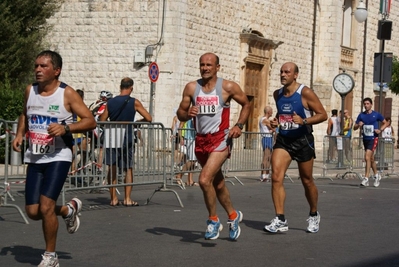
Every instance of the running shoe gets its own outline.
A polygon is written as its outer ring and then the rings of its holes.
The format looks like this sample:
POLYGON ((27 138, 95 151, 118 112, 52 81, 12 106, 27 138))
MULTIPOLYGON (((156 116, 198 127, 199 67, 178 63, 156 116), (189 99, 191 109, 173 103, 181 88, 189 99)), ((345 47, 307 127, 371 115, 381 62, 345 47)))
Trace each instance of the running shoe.
POLYGON ((318 211, 316 216, 309 216, 308 220, 307 218, 308 224, 307 231, 311 233, 317 233, 319 230, 319 225, 321 216, 320 215, 318 211))
POLYGON ((374 179, 374 187, 378 187, 380 185, 381 175, 381 174, 377 172, 377 174, 375 174, 374 179))
POLYGON ((229 238, 232 240, 237 240, 240 235, 241 230, 240 229, 239 223, 242 221, 243 215, 241 211, 236 211, 237 215, 236 219, 232 220, 229 219, 227 223, 229 226, 229 238))
POLYGON ((262 174, 261 178, 260 179, 261 182, 270 182, 270 178, 269 175, 265 174, 262 174))
POLYGON ((368 186, 369 186, 369 182, 367 177, 363 177, 362 180, 361 184, 360 185, 365 187, 368 186))
POLYGON ((215 240, 216 239, 219 237, 219 232, 222 231, 223 227, 223 226, 218 219, 218 221, 208 220, 207 221, 207 229, 205 233, 205 239, 215 240))
POLYGON ((59 263, 57 253, 55 256, 49 255, 44 255, 46 254, 42 255, 42 260, 38 266, 39 267, 59 267, 59 263))
POLYGON ((288 224, 287 220, 283 221, 279 220, 278 217, 275 217, 271 222, 270 224, 265 226, 264 229, 264 231, 273 233, 277 233, 279 231, 281 232, 288 231, 288 224))
POLYGON ((71 215, 67 217, 63 217, 64 220, 66 224, 68 233, 72 234, 76 232, 78 229, 80 225, 80 221, 78 216, 82 208, 82 203, 78 198, 73 198, 69 203, 68 201, 67 206, 72 209, 72 213, 71 215), (73 202, 76 204, 75 206, 73 203, 73 202), (75 207, 76 205, 76 209, 75 207))

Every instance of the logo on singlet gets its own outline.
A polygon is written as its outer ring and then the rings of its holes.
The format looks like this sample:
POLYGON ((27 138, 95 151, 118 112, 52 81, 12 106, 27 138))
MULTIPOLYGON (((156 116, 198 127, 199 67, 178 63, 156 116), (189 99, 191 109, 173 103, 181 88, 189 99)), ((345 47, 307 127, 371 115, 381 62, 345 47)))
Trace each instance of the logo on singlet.
POLYGON ((287 104, 283 104, 281 107, 282 111, 288 113, 292 113, 293 108, 291 104, 289 103, 285 103, 287 104))
POLYGON ((60 113, 59 109, 59 105, 49 105, 48 112, 56 113, 60 113))
POLYGON ((30 129, 28 130, 38 130, 36 129, 46 130, 48 125, 52 123, 58 123, 58 119, 55 117, 46 116, 40 115, 33 115, 29 118, 30 124, 30 129))

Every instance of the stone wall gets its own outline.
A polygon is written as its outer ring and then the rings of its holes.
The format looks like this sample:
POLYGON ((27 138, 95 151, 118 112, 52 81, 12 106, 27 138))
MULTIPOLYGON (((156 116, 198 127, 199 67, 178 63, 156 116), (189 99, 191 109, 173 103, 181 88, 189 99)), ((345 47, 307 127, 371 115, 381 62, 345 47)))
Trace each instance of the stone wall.
MULTIPOLYGON (((340 107, 340 96, 332 90, 331 81, 339 73, 341 32, 342 28, 342 1, 330 0, 318 1, 317 11, 316 40, 312 43, 314 1, 292 0, 275 1, 271 0, 254 1, 238 0, 118 0, 68 0, 62 5, 61 9, 49 22, 53 28, 47 39, 50 48, 59 51, 65 60, 61 79, 75 88, 84 88, 86 95, 86 103, 89 104, 95 100, 101 90, 108 90, 117 95, 121 78, 128 76, 133 78, 135 82, 134 96, 141 100, 148 110, 150 99, 150 82, 148 76, 148 67, 134 62, 135 51, 143 52, 147 46, 161 42, 154 51, 154 55, 150 60, 157 61, 161 72, 157 82, 153 105, 155 121, 164 123, 168 127, 172 124, 173 110, 179 105, 184 84, 199 77, 198 59, 201 54, 208 51, 217 53, 221 58, 221 70, 218 76, 240 82, 240 68, 242 64, 240 54, 240 33, 245 29, 250 28, 259 32, 266 38, 282 43, 273 52, 273 58, 270 68, 269 84, 267 90, 269 105, 275 107, 272 92, 280 86, 279 77, 280 66, 287 61, 295 61, 300 69, 299 82, 310 85, 312 66, 312 44, 315 49, 313 76, 314 88, 330 115, 330 109, 340 107)), ((370 3, 369 14, 369 29, 367 45, 366 94, 373 94, 371 86, 373 67, 373 54, 379 50, 376 35, 378 16, 378 3, 370 3)), ((353 107, 354 113, 359 113, 363 25, 359 25, 355 40, 357 70, 353 71, 357 85, 355 89, 353 107)), ((393 31, 392 40, 386 43, 386 51, 399 53, 398 34, 393 31)), ((323 123, 315 127, 316 140, 319 148, 328 123, 323 123)), ((397 22, 399 11, 398 2, 393 0, 392 11, 396 10, 396 15, 391 14, 391 19, 397 22)), ((231 120, 236 121, 239 110, 239 106, 233 103, 231 120)), ((398 113, 396 107, 392 117, 396 128, 398 113)), ((398 98, 388 93, 388 96, 398 98)))

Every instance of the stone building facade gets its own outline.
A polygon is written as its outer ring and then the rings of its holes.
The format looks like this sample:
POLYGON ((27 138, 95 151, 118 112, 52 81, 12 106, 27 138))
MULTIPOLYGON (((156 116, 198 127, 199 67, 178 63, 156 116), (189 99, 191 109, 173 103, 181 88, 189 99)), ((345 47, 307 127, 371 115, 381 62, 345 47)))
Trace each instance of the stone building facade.
MULTIPOLYGON (((374 92, 373 75, 374 52, 380 52, 380 41, 377 37, 379 14, 379 1, 367 1, 369 14, 366 27, 354 19, 353 13, 360 0, 325 0, 321 1, 299 0, 141 0, 68 0, 63 3, 60 10, 48 21, 53 27, 46 40, 49 48, 60 52, 64 59, 64 66, 61 78, 76 89, 84 88, 87 104, 94 101, 102 89, 118 94, 120 80, 127 75, 135 80, 133 95, 142 101, 146 108, 151 109, 155 120, 169 127, 172 121, 173 111, 179 104, 185 83, 199 78, 199 56, 205 52, 213 52, 219 55, 221 68, 218 76, 237 81, 252 102, 252 113, 245 129, 249 131, 258 131, 257 124, 265 105, 275 106, 272 96, 274 90, 280 87, 279 70, 283 62, 294 61, 300 68, 298 81, 312 87, 320 98, 328 113, 333 109, 341 109, 341 96, 332 89, 332 80, 339 72, 346 71, 356 80, 354 91, 345 98, 345 106, 355 118, 361 110, 361 98, 368 96, 374 99, 380 92, 374 92), (160 70, 159 80, 152 86, 148 76, 148 64, 156 61, 160 70)), ((391 40, 385 42, 385 51, 398 55, 399 32, 394 30, 399 13, 399 1, 393 0, 389 19, 394 22, 391 40)), ((327 122, 314 127, 317 144, 320 148, 327 126, 327 122)), ((393 119, 393 126, 397 129, 398 105, 393 104, 392 108, 386 107, 393 119)), ((387 102, 398 103, 399 98, 388 91, 384 96, 387 102)), ((231 122, 235 123, 239 110, 238 104, 233 104, 231 122)))

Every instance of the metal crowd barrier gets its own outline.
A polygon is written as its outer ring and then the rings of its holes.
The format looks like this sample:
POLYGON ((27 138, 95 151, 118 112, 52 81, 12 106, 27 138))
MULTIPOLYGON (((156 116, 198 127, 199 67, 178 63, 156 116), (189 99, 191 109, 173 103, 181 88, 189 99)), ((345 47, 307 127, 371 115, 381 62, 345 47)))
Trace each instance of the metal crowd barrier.
MULTIPOLYGON (((333 171, 345 170, 343 171, 350 169, 352 164, 352 145, 350 137, 342 136, 324 136, 323 141, 323 164, 321 177, 316 178, 319 179, 326 178, 332 180, 332 176, 329 176, 328 171, 335 170, 333 171)), ((336 177, 340 175, 337 173, 336 177)))
POLYGON ((380 138, 378 144, 377 150, 375 156, 375 160, 377 165, 377 169, 381 174, 383 176, 399 176, 399 174, 394 172, 394 149, 395 139, 393 138, 380 138))
MULTIPOLYGON (((8 203, 8 199, 15 202, 11 189, 11 185, 21 183, 25 183, 26 170, 25 166, 22 161, 23 152, 18 152, 13 151, 12 146, 12 142, 14 138, 16 132, 17 126, 17 122, 13 121, 6 121, 0 119, 0 144, 1 148, 4 148, 4 161, 0 165, 1 172, 0 173, 0 189, 3 189, 0 192, 0 207, 4 207, 13 208, 17 209, 26 224, 30 224, 26 217, 21 208, 17 205, 8 203)), ((26 142, 24 142, 21 148, 21 151, 26 151, 26 142)))
MULTIPOLYGON (((364 150, 363 139, 359 137, 350 138, 343 136, 344 137, 336 136, 338 137, 325 136, 323 140, 323 169, 322 178, 327 178, 332 180, 333 176, 328 176, 327 172, 332 170, 337 171, 344 171, 344 173, 339 173, 334 176, 337 178, 343 179, 350 174, 354 174, 357 178, 362 179, 362 174, 365 170, 364 150)), ((381 174, 386 176, 399 175, 394 172, 394 148, 395 140, 391 138, 379 138, 377 149, 375 152, 375 160, 377 165, 377 169, 381 174)))
MULTIPOLYGON (((225 181, 234 185, 235 181, 243 185, 245 184, 235 175, 230 173, 243 172, 259 172, 259 177, 262 170, 271 170, 270 167, 262 169, 263 150, 261 144, 262 134, 258 132, 243 132, 239 138, 233 139, 233 144, 230 158, 226 160, 222 167, 223 172, 225 177, 225 181)), ((185 141, 179 140, 178 144, 172 154, 178 153, 177 158, 181 158, 184 160, 178 162, 174 162, 173 177, 178 174, 198 173, 201 169, 200 164, 195 164, 192 169, 185 169, 183 170, 181 166, 187 161, 184 159, 186 154, 191 152, 190 147, 185 145, 185 141)), ((178 131, 196 131, 193 129, 178 129, 178 131)), ((176 138, 172 137, 172 146, 174 143, 176 138)), ((184 182, 178 185, 184 188, 184 182)), ((289 176, 285 177, 289 179, 293 182, 289 176)), ((171 159, 175 160, 174 155, 171 159)))
POLYGON ((69 191, 84 190, 91 190, 107 189, 111 187, 117 187, 158 184, 159 186, 147 200, 147 205, 156 192, 170 192, 174 193, 180 205, 184 207, 177 192, 171 189, 167 188, 167 175, 173 172, 171 171, 173 164, 171 154, 171 144, 168 139, 170 129, 165 129, 161 123, 129 122, 98 122, 95 133, 102 133, 103 138, 96 137, 96 135, 91 132, 85 134, 88 142, 86 151, 80 151, 76 143, 74 146, 74 162, 78 166, 71 173, 64 187, 63 194, 63 201, 65 201, 65 193, 69 191), (124 179, 125 174, 122 168, 117 168, 116 184, 110 184, 107 178, 108 168, 105 163, 111 158, 106 151, 114 151, 116 160, 115 162, 116 166, 126 163, 123 159, 119 159, 122 154, 126 154, 128 150, 133 151, 133 183, 126 183, 124 179), (132 139, 128 140, 128 135, 132 135, 132 139), (128 143, 135 144, 132 146, 128 143))

